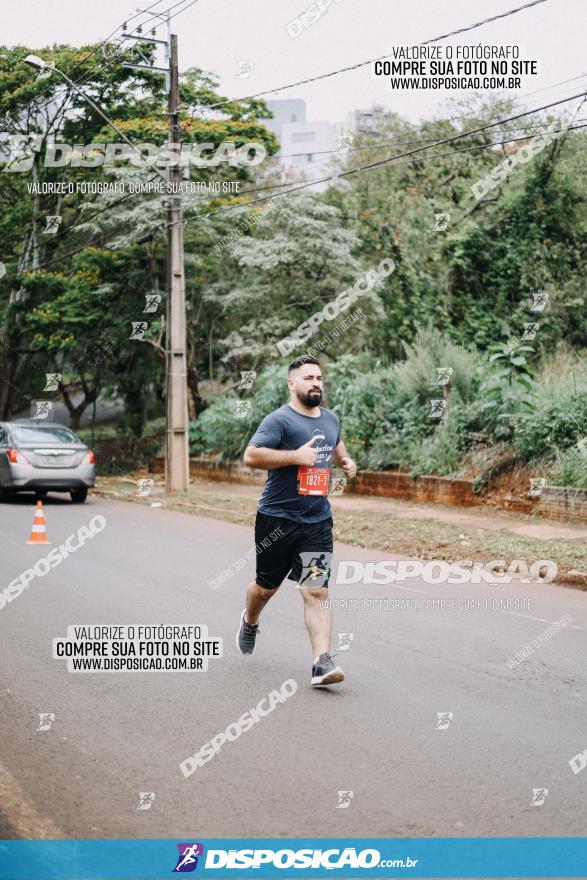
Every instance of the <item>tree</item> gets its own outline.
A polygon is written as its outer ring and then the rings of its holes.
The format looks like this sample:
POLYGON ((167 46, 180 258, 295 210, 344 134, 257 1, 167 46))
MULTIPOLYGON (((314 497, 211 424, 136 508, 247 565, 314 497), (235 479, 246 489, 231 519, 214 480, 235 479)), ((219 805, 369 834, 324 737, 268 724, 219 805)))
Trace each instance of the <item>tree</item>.
MULTIPOLYGON (((16 390, 32 362, 38 373, 40 356, 45 354, 47 372, 57 364, 65 377, 60 389, 74 425, 98 393, 105 376, 103 358, 85 363, 101 369, 89 378, 76 367, 89 353, 90 340, 109 361, 110 381, 116 373, 118 386, 124 397, 131 363, 136 370, 136 345, 129 361, 128 346, 129 290, 137 293, 142 301, 145 292, 165 287, 164 230, 165 197, 142 194, 121 197, 42 193, 43 184, 117 180, 117 171, 68 166, 47 168, 40 159, 52 138, 69 144, 108 143, 120 139, 78 94, 53 75, 50 80, 39 79, 24 61, 28 48, 0 49, 0 113, 6 130, 19 137, 37 137, 30 173, 0 174, 0 197, 4 209, 1 230, 6 233, 2 257, 8 271, 0 283, 0 376, 0 418, 7 418, 17 400, 16 390), (153 233, 156 242, 145 255, 137 259, 135 239, 153 233), (43 233, 47 214, 62 217, 57 235, 43 233), (74 405, 71 392, 82 388, 83 399, 74 405), (112 246, 121 252, 121 260, 111 260, 112 246), (31 200, 29 189, 31 183, 41 184, 31 200), (67 271, 72 250, 76 262, 73 271, 67 271)), ((126 69, 121 62, 133 60, 133 49, 106 63, 95 63, 99 46, 82 47, 57 46, 35 51, 76 81, 128 137, 160 143, 167 139, 166 99, 163 78, 151 72, 126 69)), ((196 143, 230 141, 237 147, 252 140, 265 144, 270 153, 277 149, 276 139, 256 118, 264 109, 262 101, 233 102, 201 119, 197 109, 222 101, 211 76, 197 69, 188 71, 180 85, 182 140, 196 143)), ((222 179, 250 180, 248 168, 225 165, 218 170, 191 168, 191 178, 205 180, 213 173, 222 179)), ((143 364, 147 373, 162 350, 163 328, 159 317, 158 331, 148 336, 151 365, 143 364)), ((139 48, 148 58, 154 47, 146 43, 139 48)), ((132 176, 133 168, 118 173, 118 179, 132 176)), ((131 402, 136 400, 137 390, 126 395, 131 402)), ((145 169, 133 169, 144 179, 145 169)))

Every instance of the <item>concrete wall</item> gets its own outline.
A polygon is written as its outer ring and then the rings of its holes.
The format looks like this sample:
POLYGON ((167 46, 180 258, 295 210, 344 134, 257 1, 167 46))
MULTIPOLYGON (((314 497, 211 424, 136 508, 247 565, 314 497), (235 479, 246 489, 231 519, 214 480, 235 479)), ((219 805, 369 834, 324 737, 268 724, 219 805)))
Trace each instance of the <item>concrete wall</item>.
POLYGON ((544 486, 539 501, 538 512, 548 517, 560 519, 568 519, 587 523, 587 490, 553 486, 544 486))
MULTIPOLYGON (((345 491, 350 494, 386 497, 423 503, 436 503, 459 506, 486 506, 484 497, 473 494, 472 480, 430 476, 411 477, 408 473, 365 471, 360 472, 345 491)), ((587 490, 552 486, 544 486, 539 498, 529 498, 521 496, 513 496, 500 499, 500 505, 502 509, 525 514, 534 513, 549 518, 587 522, 587 490)), ((264 473, 244 467, 241 463, 221 462, 215 459, 194 457, 190 459, 190 476, 208 480, 229 482, 262 486, 265 481, 264 473)), ((164 473, 164 463, 162 458, 156 458, 152 468, 156 473, 164 473)))

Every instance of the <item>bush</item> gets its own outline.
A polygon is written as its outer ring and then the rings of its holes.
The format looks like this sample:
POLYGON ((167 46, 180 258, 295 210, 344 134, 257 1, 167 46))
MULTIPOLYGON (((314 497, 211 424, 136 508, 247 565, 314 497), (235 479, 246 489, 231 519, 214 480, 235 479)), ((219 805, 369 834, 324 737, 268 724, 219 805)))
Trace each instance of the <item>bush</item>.
MULTIPOLYGON (((457 467, 466 436, 465 410, 455 388, 449 426, 445 427, 429 417, 429 390, 425 404, 421 402, 404 387, 395 367, 373 367, 366 356, 347 355, 324 367, 326 382, 325 402, 340 418, 342 435, 350 454, 360 466, 382 469, 401 464, 413 467, 421 473, 430 473, 438 467, 440 473, 448 473, 457 467)), ((251 410, 246 419, 235 419, 233 407, 236 397, 220 397, 194 421, 190 423, 190 453, 196 455, 214 453, 233 461, 241 457, 248 441, 263 417, 289 400, 282 366, 266 369, 257 379, 251 410)))
POLYGON ((341 429, 345 444, 359 466, 380 469, 396 465, 402 461, 407 441, 423 437, 433 432, 436 425, 428 416, 429 404, 423 405, 403 386, 395 367, 371 366, 350 355, 336 363, 328 377, 328 386, 333 388, 331 407, 341 420, 341 429))
POLYGON ((435 474, 446 476, 455 474, 462 465, 463 454, 466 444, 466 417, 464 411, 457 407, 453 407, 447 417, 443 418, 432 434, 419 440, 408 441, 402 455, 402 464, 410 467, 412 475, 435 474))
POLYGON ((390 432, 399 419, 404 400, 395 372, 392 368, 384 368, 374 371, 348 372, 338 385, 335 380, 332 409, 340 418, 343 437, 350 454, 360 466, 366 466, 369 447, 381 436, 390 432))
POLYGON ((558 454, 556 464, 549 473, 549 483, 560 486, 569 486, 587 489, 587 455, 582 453, 576 448, 572 448, 558 454))
POLYGON ((436 385, 438 367, 452 367, 453 373, 450 381, 452 390, 458 393, 461 400, 466 403, 475 400, 486 362, 479 352, 467 349, 454 343, 448 335, 433 328, 419 328, 412 346, 405 343, 406 359, 395 367, 401 387, 409 397, 414 396, 423 403, 433 396, 437 396, 440 386, 436 385))
POLYGON ((571 448, 587 434, 587 388, 570 391, 564 388, 551 396, 550 388, 546 393, 538 394, 535 412, 530 415, 518 418, 514 426, 513 446, 527 463, 542 458, 553 460, 559 452, 571 448))
MULTIPOLYGON (((587 465, 578 451, 570 449, 587 434, 587 371, 563 358, 553 362, 552 371, 544 370, 532 386, 531 411, 523 407, 527 389, 522 385, 518 393, 515 372, 498 377, 496 367, 491 381, 502 381, 505 389, 494 399, 491 413, 486 406, 488 399, 481 398, 480 384, 488 363, 481 356, 462 349, 432 331, 421 331, 403 363, 392 366, 374 365, 367 355, 346 355, 331 364, 325 359, 325 404, 340 417, 343 440, 358 465, 379 470, 399 466, 409 468, 413 474, 452 475, 462 470, 470 430, 492 429, 495 438, 500 421, 511 435, 512 455, 527 463, 541 460, 545 467, 554 462, 552 481, 565 485, 585 486, 587 465), (435 385, 436 366, 454 367, 450 413, 439 421, 429 417, 431 397, 441 397, 441 387, 435 385), (515 417, 501 421, 499 415, 507 410, 515 417)), ((217 398, 189 427, 191 455, 215 453, 228 460, 240 460, 249 439, 263 418, 289 400, 283 365, 268 367, 258 376, 249 397, 231 391, 217 398), (251 400, 251 411, 245 419, 234 418, 234 407, 236 400, 251 400)))
POLYGON ((478 418, 480 425, 499 441, 511 439, 514 429, 514 421, 532 413, 535 407, 533 373, 527 358, 527 353, 535 354, 532 346, 522 345, 516 339, 492 344, 486 376, 479 389, 480 404, 478 408, 478 418))
POLYGON ((139 469, 149 465, 154 457, 160 452, 164 445, 165 433, 161 419, 146 428, 144 437, 138 438, 131 433, 119 428, 98 428, 94 430, 93 441, 91 429, 86 428, 77 430, 78 436, 95 452, 96 470, 98 475, 114 475, 139 469))
POLYGON ((408 445, 413 444, 418 445, 428 436, 432 435, 437 427, 437 422, 429 417, 430 404, 420 404, 417 400, 413 399, 404 402, 394 410, 390 411, 384 424, 377 425, 377 429, 373 432, 365 463, 371 468, 378 470, 387 468, 397 465, 411 465, 414 457, 408 451, 408 445))
POLYGON ((190 454, 195 455, 214 453, 227 460, 238 460, 243 454, 248 441, 264 417, 270 412, 278 408, 288 400, 288 391, 282 366, 266 368, 256 379, 253 397, 247 398, 243 395, 238 397, 231 391, 232 397, 224 396, 218 398, 189 425, 190 454), (252 404, 251 409, 246 418, 235 418, 234 411, 235 403, 239 400, 250 400, 252 404))

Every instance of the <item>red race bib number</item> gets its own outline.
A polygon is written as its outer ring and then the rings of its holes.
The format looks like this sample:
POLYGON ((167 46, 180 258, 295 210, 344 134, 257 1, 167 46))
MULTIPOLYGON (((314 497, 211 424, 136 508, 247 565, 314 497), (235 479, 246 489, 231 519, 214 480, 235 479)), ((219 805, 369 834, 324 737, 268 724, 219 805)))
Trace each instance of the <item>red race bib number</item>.
POLYGON ((328 495, 328 490, 330 478, 330 468, 322 468, 301 466, 298 467, 297 486, 297 493, 303 495, 313 495, 324 496, 328 495))

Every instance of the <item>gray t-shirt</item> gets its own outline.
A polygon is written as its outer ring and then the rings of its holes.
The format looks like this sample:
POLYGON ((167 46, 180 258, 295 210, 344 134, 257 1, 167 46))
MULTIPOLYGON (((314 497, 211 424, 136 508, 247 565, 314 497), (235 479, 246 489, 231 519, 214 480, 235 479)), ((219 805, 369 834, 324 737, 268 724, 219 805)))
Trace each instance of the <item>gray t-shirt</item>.
POLYGON ((318 455, 314 468, 300 468, 296 465, 270 469, 263 493, 258 506, 259 512, 276 517, 282 517, 302 523, 318 522, 329 517, 331 513, 327 490, 332 468, 334 449, 340 441, 340 422, 337 416, 326 408, 320 407, 320 417, 305 416, 287 404, 265 417, 249 442, 253 446, 287 450, 296 450, 315 436, 318 455))

